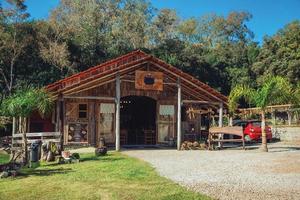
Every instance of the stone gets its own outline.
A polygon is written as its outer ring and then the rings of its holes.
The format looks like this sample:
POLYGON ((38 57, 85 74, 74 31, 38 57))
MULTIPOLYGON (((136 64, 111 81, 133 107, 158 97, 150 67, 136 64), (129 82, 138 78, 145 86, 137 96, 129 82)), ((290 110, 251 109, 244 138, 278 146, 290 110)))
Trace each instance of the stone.
POLYGON ((0 175, 0 179, 5 178, 6 178, 10 175, 9 174, 7 171, 3 171, 0 175))

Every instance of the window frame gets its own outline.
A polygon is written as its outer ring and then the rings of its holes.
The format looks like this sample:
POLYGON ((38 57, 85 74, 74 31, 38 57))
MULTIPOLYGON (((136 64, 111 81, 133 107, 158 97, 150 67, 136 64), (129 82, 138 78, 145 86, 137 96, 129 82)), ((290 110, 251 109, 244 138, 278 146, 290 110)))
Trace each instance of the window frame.
POLYGON ((88 119, 88 103, 79 103, 78 106, 78 119, 88 119), (80 113, 84 113, 85 112, 86 113, 86 117, 80 117, 80 113), (82 105, 85 105, 86 107, 86 109, 80 109, 81 104, 82 105))

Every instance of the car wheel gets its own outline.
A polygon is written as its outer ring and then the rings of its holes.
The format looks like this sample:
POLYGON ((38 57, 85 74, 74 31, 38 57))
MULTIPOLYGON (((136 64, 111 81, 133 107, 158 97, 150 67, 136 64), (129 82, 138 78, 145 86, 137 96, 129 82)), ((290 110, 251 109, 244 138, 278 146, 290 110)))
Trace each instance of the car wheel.
POLYGON ((272 139, 267 139, 267 143, 271 143, 272 141, 272 139))
POLYGON ((249 135, 245 135, 245 137, 244 137, 246 142, 251 142, 252 141, 249 135))

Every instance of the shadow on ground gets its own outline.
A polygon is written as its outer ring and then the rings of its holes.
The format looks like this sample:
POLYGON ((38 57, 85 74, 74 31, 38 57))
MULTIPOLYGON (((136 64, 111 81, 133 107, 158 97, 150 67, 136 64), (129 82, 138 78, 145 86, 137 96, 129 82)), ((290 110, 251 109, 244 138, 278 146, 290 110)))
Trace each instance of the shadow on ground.
MULTIPOLYGON (((283 144, 279 142, 278 143, 274 142, 276 143, 272 143, 268 144, 269 153, 270 152, 278 152, 295 151, 300 151, 300 146, 290 145, 283 144)), ((246 150, 259 150, 259 149, 261 145, 261 143, 257 143, 255 144, 251 144, 246 146, 246 150)))
POLYGON ((125 159, 122 157, 117 157, 110 154, 108 154, 104 156, 93 156, 80 158, 80 162, 93 161, 109 162, 113 162, 125 159))
POLYGON ((41 177, 54 175, 57 174, 64 174, 69 173, 74 171, 70 168, 58 168, 56 169, 30 169, 22 171, 17 177, 18 179, 25 178, 32 176, 41 176, 41 177))

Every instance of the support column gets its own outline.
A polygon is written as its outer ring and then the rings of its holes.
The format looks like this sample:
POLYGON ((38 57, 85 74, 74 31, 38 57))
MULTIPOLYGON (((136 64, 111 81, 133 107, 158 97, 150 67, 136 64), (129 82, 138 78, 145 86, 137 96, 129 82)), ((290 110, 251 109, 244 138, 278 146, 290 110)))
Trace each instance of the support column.
POLYGON ((288 125, 291 126, 292 122, 292 112, 291 111, 287 111, 288 119, 288 125))
POLYGON ((56 132, 60 132, 60 124, 61 126, 60 119, 61 121, 60 116, 60 98, 58 98, 56 102, 56 119, 55 130, 56 132))
POLYGON ((14 136, 16 133, 16 119, 17 118, 13 117, 12 126, 12 148, 14 145, 14 136))
POLYGON ((227 125, 232 126, 233 126, 233 117, 231 115, 229 118, 229 124, 227 125))
POLYGON ((272 126, 275 127, 276 125, 276 112, 272 110, 271 116, 272 120, 272 126))
POLYGON ((177 84, 178 88, 177 105, 177 150, 180 150, 181 144, 182 135, 181 130, 181 90, 180 79, 178 79, 178 83, 177 84))
MULTIPOLYGON (((219 110, 219 122, 218 123, 219 127, 223 127, 223 103, 220 103, 219 110)), ((222 148, 220 147, 222 147, 222 143, 220 141, 218 144, 218 147, 222 148)), ((219 135, 219 139, 223 139, 223 135, 219 135)))
POLYGON ((116 151, 120 151, 120 75, 117 75, 116 80, 116 122, 115 124, 116 128, 115 126, 116 138, 116 142, 115 140, 116 144, 115 145, 116 151))

